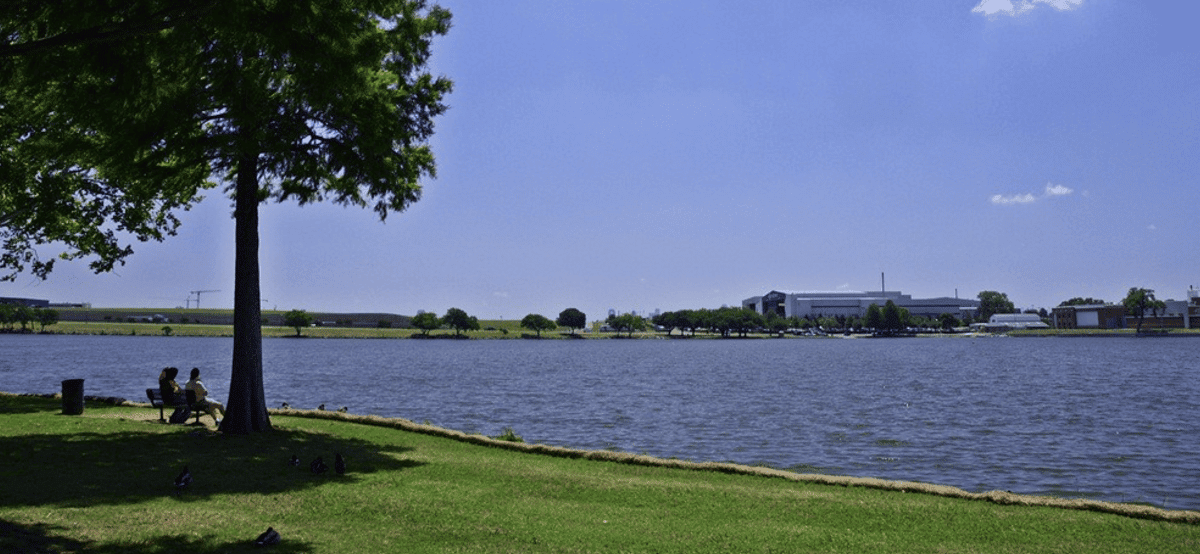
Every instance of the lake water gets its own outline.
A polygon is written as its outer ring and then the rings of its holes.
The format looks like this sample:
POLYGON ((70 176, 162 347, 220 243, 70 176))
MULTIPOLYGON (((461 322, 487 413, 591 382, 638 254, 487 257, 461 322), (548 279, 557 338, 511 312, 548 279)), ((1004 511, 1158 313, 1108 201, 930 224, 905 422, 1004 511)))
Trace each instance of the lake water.
MULTIPOLYGON (((510 426, 528 441, 586 449, 609 449, 694 460, 763 464, 802 471, 938 483, 975 491, 995 490, 1153 504, 1173 509, 1200 509, 1200 340, 1189 338, 977 338, 898 339, 473 341, 264 339, 264 378, 268 405, 304 408, 348 406, 351 413, 396 417, 495 436, 510 426)), ((0 391, 44 393, 60 391, 62 379, 85 378, 85 394, 144 400, 144 388, 155 386, 159 369, 172 364, 185 371, 198 365, 215 399, 227 397, 232 338, 0 335, 0 391)))

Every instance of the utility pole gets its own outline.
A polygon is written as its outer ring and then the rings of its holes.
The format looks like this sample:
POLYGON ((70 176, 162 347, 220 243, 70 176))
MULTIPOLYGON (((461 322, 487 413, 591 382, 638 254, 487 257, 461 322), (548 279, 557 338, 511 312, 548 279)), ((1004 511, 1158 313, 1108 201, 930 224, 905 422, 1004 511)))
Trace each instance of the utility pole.
POLYGON ((217 289, 218 290, 198 290, 190 291, 191 294, 195 294, 197 298, 196 299, 196 309, 200 309, 200 297, 201 293, 210 292, 218 292, 221 290, 217 289))

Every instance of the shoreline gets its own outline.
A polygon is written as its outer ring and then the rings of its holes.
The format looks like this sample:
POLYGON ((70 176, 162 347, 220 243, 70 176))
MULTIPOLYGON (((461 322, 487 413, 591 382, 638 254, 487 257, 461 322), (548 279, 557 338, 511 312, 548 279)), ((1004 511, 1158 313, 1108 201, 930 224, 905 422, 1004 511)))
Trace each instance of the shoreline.
MULTIPOLYGON (((1169 329, 1164 334, 1155 330, 1138 333, 1132 329, 1096 329, 1020 330, 1003 333, 962 332, 958 333, 919 333, 904 336, 876 337, 866 333, 815 335, 780 335, 772 333, 755 333, 745 337, 723 337, 718 334, 703 333, 682 335, 675 331, 669 334, 659 331, 633 333, 633 337, 612 332, 589 332, 547 331, 540 336, 519 327, 518 321, 488 321, 484 329, 459 335, 450 330, 442 330, 427 334, 417 329, 403 328, 329 327, 306 327, 298 337, 292 327, 262 326, 262 338, 305 339, 382 339, 441 340, 682 340, 810 340, 833 339, 901 339, 984 338, 1010 337, 1015 338, 1167 338, 1200 337, 1200 329, 1169 329)), ((71 335, 189 337, 233 337, 233 325, 139 323, 62 321, 42 331, 0 331, 0 334, 29 335, 71 335)))
MULTIPOLYGON (((694 471, 703 471, 781 479, 798 482, 930 495, 939 497, 975 501, 983 501, 1001 505, 1056 508, 1104 513, 1140 519, 1178 523, 1200 524, 1200 510, 1170 510, 1151 505, 1124 503, 1085 499, 1020 494, 997 490, 975 493, 957 487, 920 482, 796 472, 781 469, 724 462, 699 462, 606 450, 588 450, 533 443, 517 442, 414 422, 406 419, 318 410, 289 409, 267 409, 271 416, 319 419, 388 428, 438 437, 476 445, 547 456, 694 471)), ((151 404, 116 397, 84 396, 85 400, 107 404, 112 407, 145 409, 147 417, 134 419, 157 419, 151 404)), ((0 391, 0 396, 26 396, 61 400, 62 394, 9 393, 0 391)), ((90 415, 85 412, 81 417, 125 417, 120 414, 90 415)))

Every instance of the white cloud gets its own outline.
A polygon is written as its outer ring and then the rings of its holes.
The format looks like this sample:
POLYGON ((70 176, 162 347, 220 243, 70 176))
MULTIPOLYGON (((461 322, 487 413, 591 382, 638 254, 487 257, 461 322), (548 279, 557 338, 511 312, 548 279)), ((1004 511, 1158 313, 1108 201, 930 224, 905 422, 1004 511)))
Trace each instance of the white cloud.
POLYGON ((1014 4, 1013 0, 983 0, 971 11, 990 17, 995 17, 1001 15, 1017 16, 1033 9, 1039 4, 1045 4, 1061 11, 1073 9, 1081 5, 1084 0, 1017 0, 1014 4))
POLYGON ((1151 231, 1157 230, 1157 229, 1156 225, 1152 224, 1151 224, 1146 228, 1151 231))
POLYGON ((994 204, 1002 205, 1023 204, 1035 202, 1037 198, 1033 195, 1028 193, 1023 195, 1017 195, 1005 196, 997 194, 991 197, 991 202, 994 204))
POLYGON ((1075 190, 1060 184, 1056 184, 1048 182, 1045 187, 1043 194, 1039 196, 1032 193, 1016 194, 1007 196, 998 194, 994 195, 990 198, 991 203, 999 205, 1007 205, 1026 204, 1033 203, 1041 199, 1068 195, 1072 194, 1075 190))
POLYGON ((1074 190, 1063 185, 1048 183, 1047 182, 1045 189, 1045 196, 1062 196, 1072 194, 1074 190))

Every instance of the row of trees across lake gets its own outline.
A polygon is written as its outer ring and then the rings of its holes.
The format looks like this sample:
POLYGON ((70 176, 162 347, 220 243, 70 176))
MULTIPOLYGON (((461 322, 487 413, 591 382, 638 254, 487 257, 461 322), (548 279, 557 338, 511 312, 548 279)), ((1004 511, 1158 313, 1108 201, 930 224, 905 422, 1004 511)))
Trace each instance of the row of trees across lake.
POLYGON ((27 332, 33 323, 39 324, 43 332, 47 326, 57 323, 59 319, 59 313, 54 309, 38 307, 30 307, 20 304, 0 303, 0 330, 7 332, 17 332, 16 325, 20 324, 20 332, 27 332))
MULTIPOLYGON (((977 321, 988 321, 992 315, 1019 312, 1004 292, 983 291, 978 294, 980 306, 974 317, 961 318, 946 312, 935 318, 914 316, 906 309, 889 300, 884 305, 870 304, 863 317, 844 316, 784 317, 775 313, 761 314, 751 309, 728 307, 713 309, 687 309, 660 313, 649 319, 632 313, 610 315, 604 322, 607 329, 630 336, 651 328, 671 334, 676 330, 694 335, 699 329, 726 337, 736 335, 744 337, 753 332, 800 333, 867 332, 880 335, 895 335, 908 333, 915 329, 949 331, 977 321)), ((444 328, 454 330, 456 338, 481 328, 478 318, 458 308, 450 308, 443 316, 423 311, 412 318, 410 325, 427 337, 431 331, 444 328)), ((541 314, 528 314, 520 321, 520 327, 534 332, 540 339, 542 331, 553 331, 561 327, 569 328, 572 335, 588 325, 586 314, 575 308, 566 308, 553 320, 541 314)), ((1166 306, 1163 301, 1155 299, 1153 290, 1133 287, 1123 302, 1129 315, 1138 317, 1140 332, 1142 318, 1148 310, 1155 315, 1166 306)), ((284 315, 285 325, 295 328, 298 336, 303 328, 313 324, 313 316, 302 310, 293 310, 284 315)), ((1102 299, 1076 297, 1063 302, 1059 306, 1106 304, 1102 299)), ((1049 314, 1043 309, 1025 311, 1047 319, 1049 314)), ((6 321, 0 310, 0 323, 6 321)))

